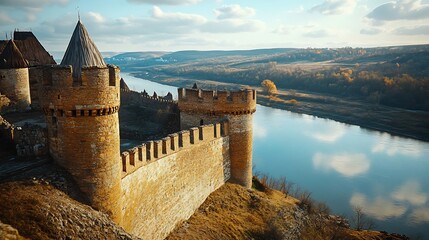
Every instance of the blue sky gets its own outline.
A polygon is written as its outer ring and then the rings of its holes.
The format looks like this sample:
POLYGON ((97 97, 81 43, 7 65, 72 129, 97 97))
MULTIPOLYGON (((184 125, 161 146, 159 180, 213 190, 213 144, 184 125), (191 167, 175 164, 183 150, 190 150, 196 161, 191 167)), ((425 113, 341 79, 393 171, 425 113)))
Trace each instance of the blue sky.
POLYGON ((48 51, 64 51, 77 21, 78 9, 83 23, 91 34, 100 51, 170 51, 194 49, 199 50, 228 49, 244 49, 290 47, 364 47, 421 44, 429 44, 429 0, 274 0, 118 0, 92 0, 88 1, 76 0, 0 0, 0 39, 6 39, 6 34, 16 29, 33 31, 48 51))

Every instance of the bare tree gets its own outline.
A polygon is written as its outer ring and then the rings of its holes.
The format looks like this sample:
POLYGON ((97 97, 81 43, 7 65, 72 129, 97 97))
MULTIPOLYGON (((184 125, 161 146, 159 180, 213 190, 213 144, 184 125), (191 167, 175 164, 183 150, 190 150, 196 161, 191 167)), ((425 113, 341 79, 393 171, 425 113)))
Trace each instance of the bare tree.
POLYGON ((374 228, 375 224, 373 220, 367 217, 362 208, 363 207, 357 206, 353 206, 353 210, 354 214, 351 220, 352 224, 354 225, 355 229, 359 231, 362 230, 368 230, 374 228))

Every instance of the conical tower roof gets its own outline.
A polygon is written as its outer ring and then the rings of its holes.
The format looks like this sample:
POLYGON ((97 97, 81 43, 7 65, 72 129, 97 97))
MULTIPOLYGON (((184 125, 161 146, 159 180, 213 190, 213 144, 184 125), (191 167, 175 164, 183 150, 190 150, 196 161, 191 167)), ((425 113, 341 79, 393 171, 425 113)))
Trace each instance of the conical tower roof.
POLYGON ((15 44, 13 40, 9 40, 5 47, 0 55, 0 67, 1 69, 22 68, 27 68, 28 66, 28 62, 24 58, 22 54, 19 50, 15 44))
POLYGON ((80 77, 81 73, 81 68, 85 66, 106 66, 102 56, 98 50, 96 46, 90 37, 89 34, 83 24, 79 20, 76 26, 64 56, 62 60, 61 65, 71 65, 73 69, 73 77, 80 77))

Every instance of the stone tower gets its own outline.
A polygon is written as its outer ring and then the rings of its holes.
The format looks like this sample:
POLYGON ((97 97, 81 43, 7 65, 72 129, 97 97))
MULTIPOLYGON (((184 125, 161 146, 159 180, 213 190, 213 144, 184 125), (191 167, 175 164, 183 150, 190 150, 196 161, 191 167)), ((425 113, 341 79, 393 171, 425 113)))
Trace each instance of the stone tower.
POLYGON ((256 91, 248 89, 235 92, 217 91, 206 91, 199 89, 186 89, 180 88, 178 95, 178 103, 180 111, 180 116, 181 128, 184 129, 201 125, 214 123, 226 119, 229 123, 229 133, 231 169, 231 177, 230 181, 241 185, 250 188, 252 184, 252 124, 252 115, 256 110, 256 91))
POLYGON ((9 40, 7 44, 4 49, 0 55, 0 92, 4 94, 16 104, 16 106, 19 110, 23 110, 28 109, 31 103, 30 93, 29 78, 28 63, 23 56, 15 44, 13 40, 9 40))
POLYGON ((70 172, 81 189, 87 195, 90 206, 107 213, 117 223, 121 223, 121 204, 120 200, 121 188, 121 173, 119 125, 118 112, 120 103, 119 74, 119 69, 114 66, 106 65, 103 59, 82 23, 79 21, 74 31, 64 57, 60 65, 49 65, 41 68, 42 81, 39 85, 39 96, 41 105, 45 114, 49 136, 50 153, 56 163, 60 165, 70 172))

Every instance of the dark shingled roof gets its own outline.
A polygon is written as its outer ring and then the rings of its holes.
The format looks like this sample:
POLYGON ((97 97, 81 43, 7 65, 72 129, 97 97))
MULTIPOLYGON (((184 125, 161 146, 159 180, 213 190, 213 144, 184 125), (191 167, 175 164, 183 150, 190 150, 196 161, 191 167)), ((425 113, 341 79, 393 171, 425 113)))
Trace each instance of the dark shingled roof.
POLYGON ((76 26, 64 56, 62 60, 61 65, 71 65, 73 69, 73 77, 80 77, 81 72, 81 68, 85 66, 89 67, 94 66, 104 66, 106 65, 101 54, 92 40, 89 35, 83 24, 79 20, 76 26))
POLYGON ((0 40, 0 53, 1 53, 9 40, 0 40))
POLYGON ((5 47, 0 55, 0 67, 1 69, 22 68, 26 68, 28 67, 28 63, 24 58, 22 54, 15 44, 13 40, 9 40, 5 47))
POLYGON ((14 31, 14 39, 15 43, 25 59, 29 62, 29 66, 36 66, 50 64, 57 64, 53 58, 45 49, 32 32, 24 32, 14 31))

